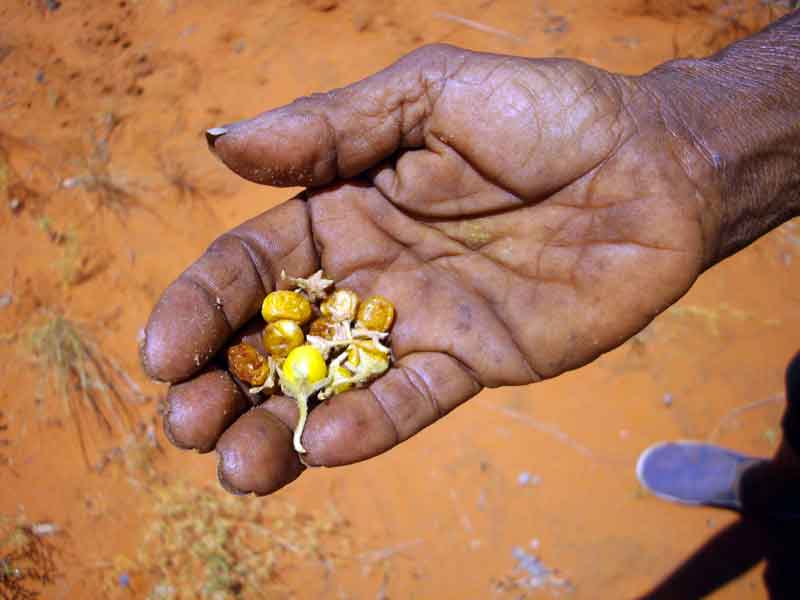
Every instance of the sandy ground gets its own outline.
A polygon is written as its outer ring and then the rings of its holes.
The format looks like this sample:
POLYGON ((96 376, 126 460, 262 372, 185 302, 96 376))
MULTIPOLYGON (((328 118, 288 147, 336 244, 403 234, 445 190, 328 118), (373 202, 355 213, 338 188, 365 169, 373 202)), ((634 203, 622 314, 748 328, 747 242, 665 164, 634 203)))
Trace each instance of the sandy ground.
MULTIPOLYGON (((446 42, 481 50, 535 56, 570 56, 610 70, 636 74, 677 55, 702 55, 776 18, 781 10, 751 1, 657 3, 644 0, 433 1, 299 0, 224 3, 207 0, 121 0, 98 2, 5 0, 0 8, 0 557, 0 598, 624 598, 643 593, 734 518, 722 512, 670 506, 642 492, 633 473, 637 455, 653 441, 708 438, 759 456, 772 453, 779 435, 783 367, 799 343, 800 222, 789 223, 702 277, 690 293, 633 340, 584 369, 532 387, 488 391, 401 447, 365 464, 308 474, 270 499, 236 498, 217 492, 214 456, 179 453, 165 444, 156 415, 163 389, 146 381, 137 360, 136 337, 161 290, 222 231, 286 198, 293 191, 259 188, 230 174, 206 152, 202 131, 308 94, 348 83, 381 68, 422 43, 446 42), (99 410, 110 417, 109 433, 86 403, 109 401, 109 390, 96 385, 103 378, 117 390, 130 418, 119 420, 120 403, 99 410), (72 371, 60 385, 54 343, 74 341, 72 371), (519 567, 524 563, 557 571, 537 581, 519 567), (87 396, 75 390, 77 372, 87 375, 87 396), (80 446, 75 419, 82 424, 85 449, 80 446), (10 573, 13 558, 24 578, 10 573)), ((718 599, 765 598, 759 567, 714 594, 718 599)))

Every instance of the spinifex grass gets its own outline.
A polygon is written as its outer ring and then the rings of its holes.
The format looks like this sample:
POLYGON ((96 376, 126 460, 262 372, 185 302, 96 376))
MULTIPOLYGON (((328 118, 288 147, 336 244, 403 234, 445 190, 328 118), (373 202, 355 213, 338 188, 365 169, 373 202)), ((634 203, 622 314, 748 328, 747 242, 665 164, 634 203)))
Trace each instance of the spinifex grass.
POLYGON ((180 482, 151 486, 152 506, 140 551, 133 569, 150 580, 148 599, 157 600, 258 598, 271 597, 287 589, 280 582, 282 571, 300 568, 321 571, 348 552, 347 538, 343 535, 347 522, 332 508, 322 514, 303 514, 291 505, 281 502, 231 496, 210 487, 198 487, 180 482))
POLYGON ((104 353, 90 340, 89 335, 73 322, 59 314, 50 314, 42 325, 32 330, 30 334, 30 348, 38 367, 45 374, 45 379, 66 404, 67 413, 75 426, 78 435, 81 451, 87 466, 91 466, 88 447, 91 436, 97 430, 108 436, 116 432, 130 431, 136 422, 130 401, 137 399, 140 393, 136 385, 114 360, 104 353))
POLYGON ((139 194, 143 188, 137 180, 113 169, 111 163, 111 137, 122 120, 112 112, 103 114, 100 129, 91 129, 88 134, 88 150, 85 155, 77 159, 78 173, 61 181, 61 187, 65 189, 82 188, 92 193, 96 201, 95 209, 107 209, 123 222, 131 208, 142 209, 154 216, 158 216, 156 212, 140 199, 139 194))
POLYGON ((113 173, 110 168, 107 156, 96 150, 92 155, 81 162, 81 174, 62 180, 62 186, 66 189, 81 187, 95 194, 97 201, 97 208, 104 208, 109 210, 121 219, 126 216, 129 209, 133 207, 147 209, 136 194, 131 180, 124 175, 113 173))
POLYGON ((0 515, 0 600, 33 600, 40 597, 43 588, 53 583, 57 574, 55 559, 56 547, 53 542, 35 533, 32 527, 21 523, 14 519, 0 515))
POLYGON ((159 172, 167 184, 171 194, 170 200, 177 204, 186 206, 191 210, 195 208, 201 208, 213 215, 211 208, 211 197, 218 197, 227 193, 223 186, 213 184, 208 181, 207 172, 193 168, 186 162, 168 153, 157 153, 156 160, 159 172))
POLYGON ((197 485, 177 478, 158 464, 165 458, 153 430, 153 435, 131 435, 115 454, 113 464, 120 468, 131 485, 143 526, 136 556, 117 556, 112 564, 105 567, 105 596, 111 600, 128 598, 131 589, 149 600, 237 600, 290 597, 292 593, 286 582, 287 575, 318 581, 330 572, 334 564, 351 557, 347 522, 330 504, 327 509, 302 512, 286 501, 229 495, 214 485, 197 485), (130 587, 118 584, 122 573, 130 587))

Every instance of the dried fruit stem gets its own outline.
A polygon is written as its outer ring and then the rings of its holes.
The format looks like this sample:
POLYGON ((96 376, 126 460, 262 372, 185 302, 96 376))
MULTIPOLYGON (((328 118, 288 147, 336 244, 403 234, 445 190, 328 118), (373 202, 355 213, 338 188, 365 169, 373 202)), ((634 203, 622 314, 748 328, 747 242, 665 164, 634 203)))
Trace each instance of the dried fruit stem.
POLYGON ((306 451, 301 442, 303 432, 307 418, 308 412, 308 405, 307 396, 299 396, 296 400, 299 413, 298 421, 293 436, 293 446, 296 451, 301 454, 305 454, 306 451))

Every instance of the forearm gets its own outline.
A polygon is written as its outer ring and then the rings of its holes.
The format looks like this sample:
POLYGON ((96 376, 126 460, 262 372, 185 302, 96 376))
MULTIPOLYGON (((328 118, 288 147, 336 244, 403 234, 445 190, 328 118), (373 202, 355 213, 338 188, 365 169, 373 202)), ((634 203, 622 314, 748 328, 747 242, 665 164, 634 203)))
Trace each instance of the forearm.
POLYGON ((677 60, 662 65, 642 78, 659 97, 664 119, 677 135, 688 137, 703 159, 710 163, 718 194, 709 210, 715 213, 717 234, 709 253, 714 263, 737 251, 778 225, 800 214, 800 11, 795 11, 758 34, 732 45, 714 56, 699 60, 677 60))

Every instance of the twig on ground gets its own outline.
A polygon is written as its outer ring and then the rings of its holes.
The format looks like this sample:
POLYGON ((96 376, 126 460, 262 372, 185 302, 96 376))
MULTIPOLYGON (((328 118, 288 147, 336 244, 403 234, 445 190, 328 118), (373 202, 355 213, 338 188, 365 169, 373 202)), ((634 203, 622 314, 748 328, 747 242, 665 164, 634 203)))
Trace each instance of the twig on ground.
POLYGON ((718 437, 724 428, 733 420, 745 413, 769 404, 778 403, 785 401, 785 395, 781 393, 767 398, 755 401, 742 405, 731 410, 723 416, 717 424, 711 431, 707 437, 708 442, 714 442, 718 437))
POLYGON ((484 408, 504 415, 552 437, 558 441, 569 446, 581 454, 593 460, 597 460, 595 454, 587 447, 575 440, 559 429, 556 425, 540 422, 526 414, 510 408, 495 406, 487 403, 483 403, 484 408))
POLYGON ((510 32, 484 24, 480 22, 444 12, 434 12, 433 17, 453 22, 480 32, 486 33, 507 39, 519 44, 524 44, 528 42, 525 39, 510 32))

